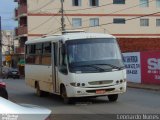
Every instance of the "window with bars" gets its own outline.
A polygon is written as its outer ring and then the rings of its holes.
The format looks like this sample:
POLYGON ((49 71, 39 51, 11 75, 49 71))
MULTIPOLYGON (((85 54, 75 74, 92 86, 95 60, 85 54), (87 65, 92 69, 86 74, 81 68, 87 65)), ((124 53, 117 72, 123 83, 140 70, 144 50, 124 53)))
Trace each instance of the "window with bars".
POLYGON ((80 18, 72 18, 72 26, 75 28, 83 26, 82 25, 82 19, 80 18))
POLYGON ((113 4, 125 4, 125 0, 113 0, 113 4))
POLYGON ((90 0, 90 6, 99 6, 99 0, 90 0))
POLYGON ((125 24, 125 18, 114 18, 113 21, 114 24, 125 24))
POLYGON ((156 26, 159 27, 160 27, 160 19, 156 19, 156 26))
POLYGON ((156 7, 159 8, 160 8, 160 0, 156 0, 156 7))
POLYGON ((149 7, 149 0, 140 0, 140 7, 149 7))
POLYGON ((99 18, 90 18, 90 26, 99 26, 99 18))
POLYGON ((81 0, 72 0, 72 5, 75 6, 81 6, 81 0))
POLYGON ((145 26, 149 26, 149 19, 140 19, 140 26, 145 27, 145 26))

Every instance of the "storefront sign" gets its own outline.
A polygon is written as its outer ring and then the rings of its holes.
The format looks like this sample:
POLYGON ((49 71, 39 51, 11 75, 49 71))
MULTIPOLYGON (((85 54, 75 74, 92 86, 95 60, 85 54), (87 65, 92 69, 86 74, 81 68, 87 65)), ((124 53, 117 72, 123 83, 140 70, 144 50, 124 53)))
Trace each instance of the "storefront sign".
POLYGON ((5 59, 7 62, 11 61, 11 57, 12 56, 8 55, 6 57, 5 55, 5 59))
POLYGON ((141 67, 142 73, 142 83, 158 84, 160 84, 160 52, 141 52, 141 63, 142 69, 141 67))
POLYGON ((123 53, 123 61, 125 65, 127 72, 127 80, 131 82, 140 83, 141 83, 141 73, 140 58, 140 52, 134 52, 130 53, 123 53))

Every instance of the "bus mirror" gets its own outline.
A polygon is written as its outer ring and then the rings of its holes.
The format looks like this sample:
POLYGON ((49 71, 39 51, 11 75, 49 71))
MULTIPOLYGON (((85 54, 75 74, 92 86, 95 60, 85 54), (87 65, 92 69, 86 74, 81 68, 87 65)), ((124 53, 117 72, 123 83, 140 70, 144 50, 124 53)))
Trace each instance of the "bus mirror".
POLYGON ((67 75, 68 74, 67 67, 65 66, 61 66, 59 70, 60 70, 60 72, 67 75))

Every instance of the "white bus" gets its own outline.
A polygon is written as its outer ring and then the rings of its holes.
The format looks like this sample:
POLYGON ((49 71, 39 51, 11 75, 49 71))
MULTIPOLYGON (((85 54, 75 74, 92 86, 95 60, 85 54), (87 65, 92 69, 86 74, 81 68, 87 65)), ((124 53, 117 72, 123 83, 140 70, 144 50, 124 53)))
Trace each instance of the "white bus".
POLYGON ((92 33, 78 32, 73 33, 71 32, 66 33, 59 35, 48 36, 27 41, 25 44, 25 62, 26 60, 25 69, 25 80, 28 85, 36 89, 37 95, 41 96, 45 92, 53 93, 59 95, 61 95, 65 103, 70 102, 71 99, 77 97, 89 97, 108 96, 109 101, 116 101, 118 97, 118 94, 126 92, 126 70, 123 63, 121 53, 115 37, 111 35, 105 34, 92 33))

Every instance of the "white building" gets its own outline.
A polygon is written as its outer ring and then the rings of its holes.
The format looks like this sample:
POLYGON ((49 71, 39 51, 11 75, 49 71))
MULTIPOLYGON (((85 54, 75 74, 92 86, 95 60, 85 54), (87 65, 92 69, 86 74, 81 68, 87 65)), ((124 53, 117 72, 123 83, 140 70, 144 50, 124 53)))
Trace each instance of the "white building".
POLYGON ((2 54, 5 55, 10 54, 14 52, 14 48, 13 50, 14 46, 14 40, 13 39, 14 35, 14 31, 8 30, 3 30, 2 33, 2 54))

